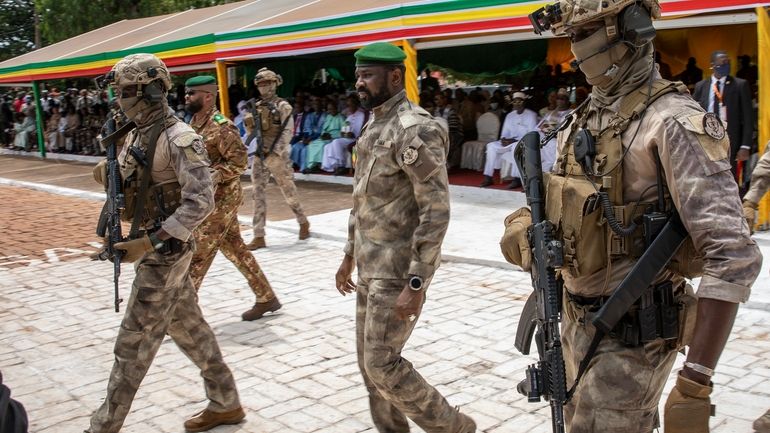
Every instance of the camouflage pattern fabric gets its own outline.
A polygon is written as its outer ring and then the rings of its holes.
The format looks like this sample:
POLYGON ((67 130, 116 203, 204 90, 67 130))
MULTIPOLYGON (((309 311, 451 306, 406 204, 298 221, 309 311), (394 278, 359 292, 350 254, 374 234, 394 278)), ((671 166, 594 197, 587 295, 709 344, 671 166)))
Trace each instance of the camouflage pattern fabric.
POLYGON ((91 418, 90 433, 118 433, 130 409, 135 393, 149 368, 164 337, 167 333, 182 351, 201 371, 207 396, 209 400, 208 409, 217 412, 225 412, 239 407, 240 403, 233 376, 223 360, 222 355, 212 330, 203 317, 192 282, 187 273, 192 254, 190 246, 186 244, 182 252, 173 255, 147 254, 135 264, 136 275, 126 310, 114 348, 115 360, 108 384, 105 401, 91 418))
POLYGON ((348 241, 344 252, 356 259, 359 276, 366 278, 394 278, 405 279, 410 275, 416 275, 426 279, 432 276, 440 262, 440 248, 449 223, 449 206, 448 181, 445 164, 448 147, 447 133, 425 110, 410 103, 402 91, 374 110, 357 143, 357 156, 353 196, 353 207, 349 221, 348 241))
POLYGON ((751 185, 749 190, 744 197, 745 200, 754 204, 758 204, 766 193, 770 188, 770 146, 766 146, 764 153, 757 163, 751 175, 751 185))
POLYGON ((240 228, 237 218, 237 212, 243 197, 240 176, 246 168, 247 158, 246 150, 241 141, 236 126, 214 108, 202 116, 200 122, 193 119, 192 128, 203 137, 207 152, 211 162, 212 178, 218 181, 214 197, 216 208, 193 233, 196 243, 196 250, 191 263, 190 272, 194 287, 198 290, 218 251, 222 252, 246 278, 250 287, 256 296, 256 302, 266 302, 276 297, 273 290, 253 255, 248 251, 240 233, 240 228))
MULTIPOLYGON (((627 347, 618 339, 605 337, 601 342, 573 397, 565 407, 566 430, 572 433, 615 432, 632 433, 650 433, 659 426, 658 403, 676 357, 676 347, 659 338, 640 347, 627 347)), ((590 320, 585 320, 587 310, 565 300, 561 336, 568 386, 573 383, 582 360, 596 332, 590 320)))
POLYGON ((394 307, 397 298, 406 285, 408 274, 420 275, 424 280, 426 289, 440 261, 440 247, 449 222, 449 201, 446 168, 447 134, 428 113, 410 103, 402 91, 374 110, 369 122, 358 141, 358 160, 353 194, 354 207, 351 213, 348 243, 345 248, 346 255, 354 255, 358 269, 356 324, 358 364, 369 394, 371 414, 376 428, 381 432, 408 432, 407 416, 429 433, 469 433, 470 427, 440 393, 416 372, 412 364, 400 355, 416 323, 396 318, 394 307))
POLYGON ((436 389, 427 382, 401 354, 405 344, 412 332, 417 321, 402 320, 396 317, 393 306, 408 280, 400 279, 369 279, 359 278, 357 285, 356 322, 357 360, 368 392, 372 419, 378 431, 384 433, 409 433, 407 416, 428 433, 476 433, 469 430, 458 413, 436 389))
MULTIPOLYGON (((254 209, 253 223, 254 237, 265 237, 266 210, 265 190, 271 174, 280 189, 287 203, 294 213, 299 224, 307 223, 307 219, 300 203, 293 175, 292 163, 290 157, 290 142, 292 134, 292 129, 290 124, 280 133, 281 125, 286 118, 292 115, 292 106, 278 97, 267 100, 261 101, 261 105, 274 104, 280 114, 269 122, 270 127, 262 132, 263 138, 263 147, 268 150, 275 139, 281 134, 272 151, 262 159, 256 155, 252 167, 251 179, 253 187, 254 209)), ((260 127, 259 121, 255 127, 260 127)))

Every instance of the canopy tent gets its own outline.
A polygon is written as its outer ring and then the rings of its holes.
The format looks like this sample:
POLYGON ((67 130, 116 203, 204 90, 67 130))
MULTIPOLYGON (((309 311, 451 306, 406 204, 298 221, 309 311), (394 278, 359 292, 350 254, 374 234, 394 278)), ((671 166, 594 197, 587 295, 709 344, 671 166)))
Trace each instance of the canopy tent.
MULTIPOLYGON (((337 0, 246 0, 239 2, 154 17, 121 21, 0 63, 0 82, 25 82, 67 77, 96 75, 104 72, 125 55, 138 52, 152 52, 159 56, 171 67, 186 67, 226 60, 242 60, 259 57, 281 57, 352 48, 374 41, 414 39, 419 50, 421 41, 432 38, 466 38, 471 35, 500 32, 519 35, 514 39, 536 39, 530 28, 527 14, 547 3, 542 1, 499 0, 427 1, 362 0, 355 2, 344 2, 337 0)), ((663 12, 665 17, 676 17, 720 11, 731 11, 755 7, 760 3, 750 0, 662 0, 663 12)))

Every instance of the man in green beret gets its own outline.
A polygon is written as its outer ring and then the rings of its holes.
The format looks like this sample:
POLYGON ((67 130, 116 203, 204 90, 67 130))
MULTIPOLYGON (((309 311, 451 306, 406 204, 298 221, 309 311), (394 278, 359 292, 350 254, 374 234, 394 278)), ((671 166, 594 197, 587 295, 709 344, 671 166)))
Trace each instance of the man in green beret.
POLYGON ((447 133, 431 115, 407 99, 404 91, 405 55, 401 49, 388 43, 375 43, 356 51, 356 88, 364 107, 373 111, 357 142, 358 157, 354 179, 353 208, 350 215, 348 237, 343 260, 336 275, 336 287, 342 295, 357 292, 356 330, 358 362, 369 396, 371 415, 379 432, 409 432, 407 416, 428 433, 472 433, 477 430, 474 421, 454 408, 437 390, 423 379, 401 353, 419 318, 429 285, 440 262, 440 249, 449 221, 449 200, 446 165, 448 145, 447 133), (358 284, 351 280, 352 270, 358 266, 358 284))
POLYGON ((215 192, 215 209, 193 233, 197 247, 190 266, 190 274, 197 292, 219 249, 227 257, 246 278, 256 298, 254 306, 242 314, 242 319, 249 321, 259 319, 266 313, 280 309, 281 305, 255 258, 248 250, 241 236, 237 213, 243 198, 240 177, 247 167, 247 154, 235 125, 217 110, 216 105, 218 88, 215 77, 206 75, 190 78, 186 83, 186 109, 193 114, 191 125, 196 132, 204 138, 204 143, 211 163, 210 170, 215 192))

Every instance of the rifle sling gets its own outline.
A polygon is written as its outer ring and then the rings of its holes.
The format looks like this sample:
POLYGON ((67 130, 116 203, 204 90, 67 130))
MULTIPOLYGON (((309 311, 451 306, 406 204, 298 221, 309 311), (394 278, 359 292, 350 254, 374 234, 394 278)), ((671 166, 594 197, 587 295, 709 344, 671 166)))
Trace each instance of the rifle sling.
POLYGON ((108 136, 101 139, 101 143, 106 146, 116 143, 119 139, 128 134, 132 130, 137 127, 133 121, 129 121, 131 122, 126 123, 119 128, 114 132, 108 136))
POLYGON ((138 233, 141 223, 145 205, 147 191, 150 183, 152 168, 157 142, 161 131, 165 126, 165 119, 163 119, 152 126, 150 132, 147 153, 147 165, 143 168, 140 187, 137 196, 137 200, 129 235, 129 239, 135 239, 138 233))
POLYGON ((631 307, 644 293, 677 252, 688 236, 687 231, 681 223, 678 213, 674 211, 665 226, 619 285, 612 295, 592 319, 592 324, 596 327, 596 332, 586 353, 585 357, 581 360, 575 381, 567 394, 567 401, 571 398, 582 376, 587 369, 598 348, 600 342, 604 336, 610 333, 615 326, 631 307))
MULTIPOLYGON (((255 150, 255 152, 249 154, 248 156, 258 155, 262 161, 269 153, 273 152, 275 146, 280 139, 282 134, 285 129, 289 119, 292 117, 288 116, 282 123, 280 130, 278 134, 273 141, 268 151, 263 153, 259 148, 255 150)), ((246 140, 248 144, 255 134, 252 135, 246 140)))

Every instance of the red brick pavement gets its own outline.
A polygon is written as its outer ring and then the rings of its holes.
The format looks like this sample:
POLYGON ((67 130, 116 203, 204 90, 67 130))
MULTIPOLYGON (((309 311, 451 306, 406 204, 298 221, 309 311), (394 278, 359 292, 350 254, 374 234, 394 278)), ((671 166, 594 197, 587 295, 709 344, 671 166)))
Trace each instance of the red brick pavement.
POLYGON ((91 243, 101 242, 95 233, 95 226, 103 203, 88 200, 62 196, 23 188, 0 186, 0 267, 12 268, 29 265, 35 260, 54 260, 65 261, 83 257, 96 249, 91 243))

